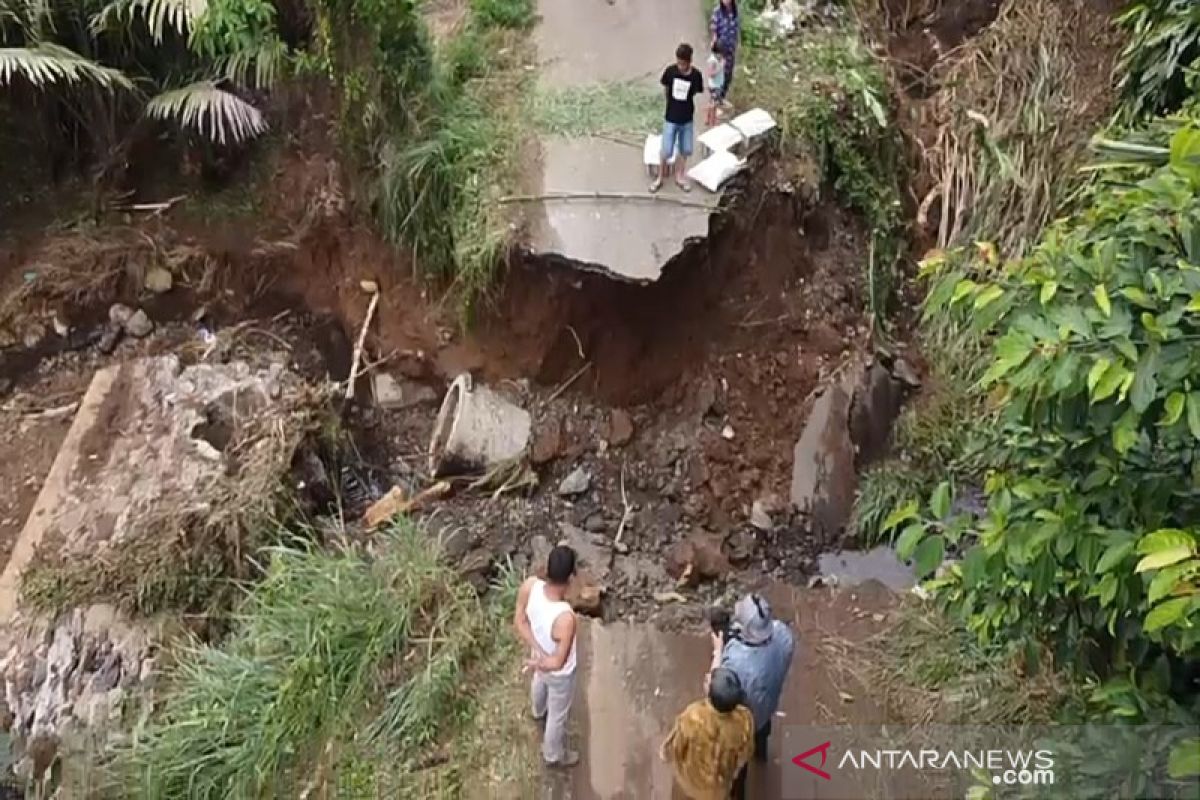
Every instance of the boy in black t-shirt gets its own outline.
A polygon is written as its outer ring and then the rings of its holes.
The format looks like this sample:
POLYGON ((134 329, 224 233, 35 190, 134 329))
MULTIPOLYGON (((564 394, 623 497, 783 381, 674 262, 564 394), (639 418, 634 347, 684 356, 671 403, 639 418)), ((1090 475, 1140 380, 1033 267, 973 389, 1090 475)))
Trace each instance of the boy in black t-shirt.
POLYGON ((692 67, 693 48, 684 42, 676 50, 676 63, 666 68, 660 81, 664 88, 666 107, 658 176, 650 186, 650 192, 656 192, 661 188, 671 155, 675 152, 675 183, 685 192, 691 189, 685 178, 687 161, 693 150, 694 115, 695 111, 694 97, 704 91, 701 71, 692 67))

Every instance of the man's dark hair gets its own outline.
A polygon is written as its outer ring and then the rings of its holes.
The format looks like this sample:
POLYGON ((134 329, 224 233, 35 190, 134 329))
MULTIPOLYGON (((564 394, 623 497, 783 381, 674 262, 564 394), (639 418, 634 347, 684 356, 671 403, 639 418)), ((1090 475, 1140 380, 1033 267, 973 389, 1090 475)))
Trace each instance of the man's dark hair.
POLYGON ((570 546, 560 545, 553 548, 548 557, 547 568, 547 579, 549 583, 557 585, 566 585, 576 569, 576 553, 570 546))
POLYGON ((683 43, 678 46, 675 52, 675 55, 678 60, 684 61, 690 63, 693 57, 693 49, 691 45, 686 43, 683 43))
POLYGON ((744 693, 740 680, 735 672, 728 668, 721 667, 714 670, 710 676, 709 691, 708 697, 710 702, 717 711, 724 714, 733 711, 736 707, 744 702, 744 693))

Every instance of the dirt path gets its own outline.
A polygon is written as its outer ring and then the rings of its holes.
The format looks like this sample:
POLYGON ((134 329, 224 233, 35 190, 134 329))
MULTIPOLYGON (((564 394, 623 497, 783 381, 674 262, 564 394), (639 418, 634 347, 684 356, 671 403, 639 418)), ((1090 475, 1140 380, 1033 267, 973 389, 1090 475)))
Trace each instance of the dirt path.
MULTIPOLYGON (((628 198, 562 201, 545 201, 530 209, 532 247, 536 252, 560 255, 570 260, 597 266, 638 281, 656 281, 664 264, 680 251, 686 239, 707 235, 709 212, 703 208, 666 202, 649 202, 640 144, 599 137, 544 136, 539 140, 541 180, 531 180, 540 195, 563 193, 607 193, 628 198)), ((707 55, 707 36, 697 0, 656 0, 652 4, 635 0, 539 0, 540 23, 535 34, 544 88, 557 92, 586 91, 601 83, 635 82, 653 90, 679 43, 688 42, 695 48, 697 64, 707 55)), ((698 187, 687 196, 668 183, 662 193, 698 203, 713 203, 714 197, 698 187)), ((702 132, 704 98, 697 98, 697 136, 702 132)))
MULTIPOLYGON (((590 622, 580 634, 580 689, 574 716, 581 762, 568 780, 551 776, 544 796, 574 800, 647 800, 683 797, 674 789, 670 768, 658 759, 657 751, 676 714, 701 695, 703 677, 712 654, 703 621, 697 621, 695 634, 666 633, 650 625, 590 622)), ((827 724, 833 721, 880 721, 880 712, 867 702, 862 687, 847 684, 824 658, 821 642, 831 635, 855 642, 878 632, 885 611, 893 606, 896 597, 876 581, 840 591, 799 589, 776 583, 765 590, 779 618, 789 621, 797 633, 797 651, 774 726, 769 763, 752 771, 748 792, 751 798, 783 798, 786 779, 789 790, 801 786, 808 797, 820 797, 821 787, 794 773, 791 758, 801 752, 789 738, 789 726, 827 724)))

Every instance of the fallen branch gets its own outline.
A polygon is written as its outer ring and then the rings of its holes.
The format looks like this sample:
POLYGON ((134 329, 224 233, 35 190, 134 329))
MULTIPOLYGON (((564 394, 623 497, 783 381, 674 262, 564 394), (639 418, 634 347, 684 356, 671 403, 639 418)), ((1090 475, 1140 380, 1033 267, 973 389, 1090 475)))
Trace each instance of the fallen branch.
POLYGON ((600 200, 658 202, 690 207, 700 208, 711 211, 720 210, 718 205, 658 194, 648 193, 604 192, 553 192, 536 195, 514 195, 501 197, 498 202, 502 204, 541 202, 554 200, 559 201, 584 200, 600 200))
POLYGON ((359 366, 363 353, 366 336, 375 312, 380 293, 377 289, 372 294, 364 322, 361 328, 354 352, 349 376, 347 380, 346 400, 353 399, 355 391, 355 383, 358 376, 359 366))
POLYGON ((591 367, 591 362, 587 362, 560 386, 546 399, 545 403, 548 404, 554 401, 564 392, 580 377, 591 367))

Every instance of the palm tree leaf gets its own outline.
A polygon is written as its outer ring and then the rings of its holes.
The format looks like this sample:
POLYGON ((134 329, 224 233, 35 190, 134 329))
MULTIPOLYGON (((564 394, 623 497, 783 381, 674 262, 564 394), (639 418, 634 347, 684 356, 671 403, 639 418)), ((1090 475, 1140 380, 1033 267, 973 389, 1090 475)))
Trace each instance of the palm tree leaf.
POLYGON ((211 82, 203 81, 163 93, 150 100, 145 110, 147 115, 156 119, 175 122, 186 128, 191 128, 207 138, 220 144, 243 142, 259 136, 268 129, 267 121, 259 110, 230 92, 221 89, 211 82))
POLYGON ((15 76, 21 76, 37 88, 60 83, 76 83, 86 80, 91 80, 107 88, 117 85, 126 88, 132 88, 132 83, 121 71, 98 64, 64 47, 48 43, 41 43, 34 47, 18 48, 0 48, 0 86, 9 84, 15 76))
POLYGON ((124 16, 131 19, 139 13, 143 13, 155 43, 161 42, 165 31, 168 27, 185 36, 197 21, 208 11, 208 0, 113 0, 92 18, 91 26, 94 32, 107 28, 111 22, 124 16))
POLYGON ((283 41, 277 37, 272 37, 257 46, 219 57, 216 61, 216 68, 225 77, 236 84, 263 89, 271 88, 276 81, 287 56, 287 48, 283 41))

